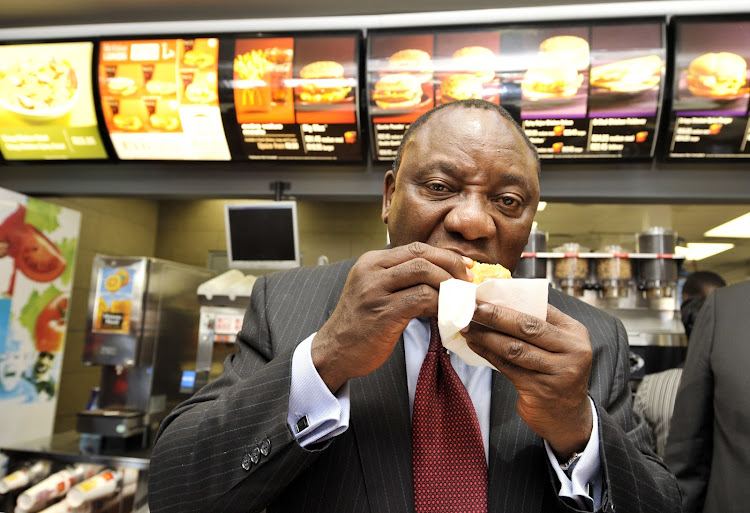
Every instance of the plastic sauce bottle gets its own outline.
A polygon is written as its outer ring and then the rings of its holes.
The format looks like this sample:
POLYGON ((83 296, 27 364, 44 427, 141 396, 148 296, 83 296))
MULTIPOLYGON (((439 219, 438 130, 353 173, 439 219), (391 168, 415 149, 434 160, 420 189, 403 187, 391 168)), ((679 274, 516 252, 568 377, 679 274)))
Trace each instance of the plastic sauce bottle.
POLYGON ((72 487, 68 492, 66 496, 66 501, 73 507, 77 507, 83 504, 115 493, 119 491, 124 487, 137 481, 138 474, 138 470, 130 468, 113 469, 108 469, 72 487))
POLYGON ((38 482, 49 475, 51 467, 51 462, 44 460, 40 460, 29 464, 22 468, 4 477, 0 482, 0 494, 6 494, 11 491, 25 488, 38 482))
POLYGON ((26 510, 32 510, 55 498, 62 496, 73 486, 80 482, 93 476, 102 469, 102 465, 80 463, 66 468, 55 473, 23 492, 17 499, 17 505, 26 510))

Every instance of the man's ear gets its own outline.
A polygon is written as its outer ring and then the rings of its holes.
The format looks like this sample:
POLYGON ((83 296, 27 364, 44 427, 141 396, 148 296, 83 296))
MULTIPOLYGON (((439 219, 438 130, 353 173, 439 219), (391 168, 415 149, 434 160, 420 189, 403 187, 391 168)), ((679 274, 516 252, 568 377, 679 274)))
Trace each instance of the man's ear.
POLYGON ((392 198, 395 188, 396 179, 392 169, 386 172, 384 179, 381 218, 386 225, 388 222, 388 215, 392 198))

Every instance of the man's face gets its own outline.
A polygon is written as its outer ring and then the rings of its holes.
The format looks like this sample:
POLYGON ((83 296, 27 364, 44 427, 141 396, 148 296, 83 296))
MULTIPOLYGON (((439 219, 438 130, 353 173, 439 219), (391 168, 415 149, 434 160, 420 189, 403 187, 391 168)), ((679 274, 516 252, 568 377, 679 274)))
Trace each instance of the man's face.
POLYGON ((40 352, 38 356, 34 365, 34 371, 35 377, 40 377, 45 375, 51 368, 54 361, 54 354, 47 352, 40 352))
POLYGON ((405 148, 396 178, 390 170, 385 177, 382 217, 388 228, 391 242, 395 247, 418 241, 442 248, 449 249, 478 261, 501 264, 510 270, 514 269, 527 242, 539 200, 540 190, 535 157, 518 132, 496 112, 474 108, 452 107, 435 113, 421 128, 414 139, 405 148))

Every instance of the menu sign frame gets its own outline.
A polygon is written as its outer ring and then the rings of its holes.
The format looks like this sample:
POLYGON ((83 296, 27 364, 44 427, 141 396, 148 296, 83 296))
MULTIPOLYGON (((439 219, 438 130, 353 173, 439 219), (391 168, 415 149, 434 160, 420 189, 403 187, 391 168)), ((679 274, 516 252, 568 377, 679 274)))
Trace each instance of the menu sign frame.
POLYGON ((0 45, 0 133, 0 152, 5 162, 24 161, 62 160, 83 162, 104 160, 109 157, 106 142, 102 139, 96 107, 92 76, 93 61, 96 49, 94 40, 70 40, 61 41, 5 42, 0 45))
POLYGON ((672 95, 669 110, 667 137, 665 141, 664 158, 669 161, 685 160, 704 161, 735 161, 750 158, 750 16, 679 16, 672 19, 673 59, 672 95))
POLYGON ((230 101, 224 116, 228 139, 232 142, 233 160, 252 161, 282 161, 286 164, 301 162, 359 163, 365 160, 360 102, 363 32, 348 30, 323 33, 271 34, 238 34, 227 38, 233 50, 230 55, 226 49, 222 53, 223 61, 231 59, 231 76, 221 81, 221 97, 230 101))
POLYGON ((543 159, 553 161, 608 159, 618 161, 651 159, 654 155, 658 131, 661 121, 667 58, 666 18, 642 18, 559 23, 450 27, 414 30, 373 30, 368 33, 366 91, 373 160, 384 162, 393 160, 401 140, 410 123, 423 113, 445 101, 469 98, 481 98, 503 106, 523 128, 543 159), (416 82, 412 77, 419 78, 421 90, 420 100, 416 82))
POLYGON ((106 130, 115 153, 120 160, 185 161, 231 161, 231 154, 223 124, 219 96, 219 51, 224 39, 217 36, 149 37, 107 38, 98 41, 98 55, 96 67, 99 89, 99 105, 106 130))

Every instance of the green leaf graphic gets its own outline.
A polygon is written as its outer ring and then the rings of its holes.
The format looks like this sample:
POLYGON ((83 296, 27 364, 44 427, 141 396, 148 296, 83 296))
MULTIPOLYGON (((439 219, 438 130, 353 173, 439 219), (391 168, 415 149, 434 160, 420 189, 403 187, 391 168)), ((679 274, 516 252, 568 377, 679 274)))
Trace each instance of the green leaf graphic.
POLYGON ((38 291, 33 291, 29 298, 28 302, 22 307, 20 314, 19 321, 29 332, 33 340, 35 334, 35 327, 38 316, 45 307, 48 304, 62 292, 54 286, 49 286, 43 293, 39 294, 38 291))
POLYGON ((58 219, 63 207, 44 201, 29 197, 26 207, 26 213, 25 222, 34 226, 41 231, 49 233, 54 232, 60 225, 58 219))

